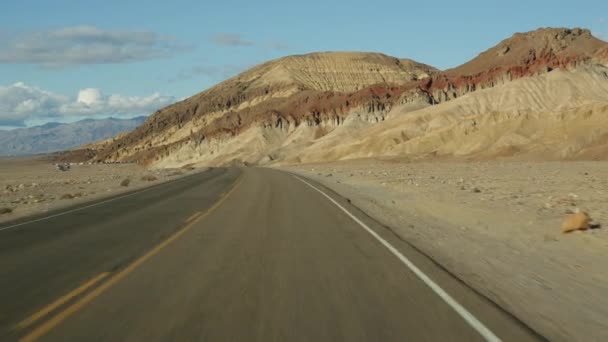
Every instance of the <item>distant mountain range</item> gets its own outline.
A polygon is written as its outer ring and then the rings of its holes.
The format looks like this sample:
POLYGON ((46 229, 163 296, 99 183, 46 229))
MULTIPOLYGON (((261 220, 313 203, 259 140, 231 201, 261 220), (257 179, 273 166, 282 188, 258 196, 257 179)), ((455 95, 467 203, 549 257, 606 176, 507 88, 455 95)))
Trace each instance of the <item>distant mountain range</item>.
POLYGON ((39 126, 10 130, 6 131, 0 130, 0 155, 21 155, 47 153, 65 150, 81 146, 85 144, 115 136, 120 133, 130 131, 143 123, 147 117, 141 116, 130 119, 121 119, 111 118, 95 120, 96 119, 87 119, 72 123, 67 124, 61 123, 49 123, 39 126))

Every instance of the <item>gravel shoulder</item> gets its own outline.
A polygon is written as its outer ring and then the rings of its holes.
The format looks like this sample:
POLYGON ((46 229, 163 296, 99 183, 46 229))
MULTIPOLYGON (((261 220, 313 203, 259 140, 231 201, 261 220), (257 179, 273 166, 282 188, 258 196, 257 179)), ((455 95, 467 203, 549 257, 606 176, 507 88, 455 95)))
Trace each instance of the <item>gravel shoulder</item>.
POLYGON ((195 169, 190 168, 149 170, 136 164, 73 164, 68 171, 59 171, 48 157, 1 157, 0 162, 0 223, 9 221, 107 197, 168 181, 196 172, 203 171, 201 168, 195 169))
POLYGON ((281 167, 320 182, 349 199, 360 208, 432 257, 460 278, 549 339, 569 341, 580 340, 592 341, 608 340, 608 271, 608 227, 561 235, 560 226, 567 214, 580 210, 588 212, 595 223, 608 225, 608 162, 547 162, 501 161, 467 163, 453 162, 408 162, 386 159, 382 160, 360 160, 281 167))

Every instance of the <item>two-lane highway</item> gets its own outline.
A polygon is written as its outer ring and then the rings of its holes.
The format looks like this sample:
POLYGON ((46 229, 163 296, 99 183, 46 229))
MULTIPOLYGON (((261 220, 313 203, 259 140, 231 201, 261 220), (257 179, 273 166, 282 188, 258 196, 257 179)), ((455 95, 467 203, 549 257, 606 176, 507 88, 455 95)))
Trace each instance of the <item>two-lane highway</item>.
POLYGON ((422 340, 536 340, 540 338, 522 324, 459 282, 386 229, 328 190, 318 185, 277 170, 247 168, 243 169, 217 169, 170 183, 130 196, 51 218, 0 231, 0 339, 68 341, 385 341, 422 340))

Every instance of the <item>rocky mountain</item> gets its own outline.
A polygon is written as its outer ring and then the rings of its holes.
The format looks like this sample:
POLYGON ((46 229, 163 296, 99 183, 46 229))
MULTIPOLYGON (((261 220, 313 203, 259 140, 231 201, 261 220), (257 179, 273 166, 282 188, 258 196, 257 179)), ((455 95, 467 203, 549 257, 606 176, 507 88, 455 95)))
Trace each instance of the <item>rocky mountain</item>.
POLYGON ((145 121, 146 117, 143 116, 130 119, 118 119, 112 118, 97 120, 91 119, 87 119, 72 123, 67 124, 57 123, 49 123, 39 126, 4 131, 0 129, 0 155, 20 155, 46 153, 60 151, 81 146, 85 144, 115 136, 120 133, 130 131, 140 125, 145 121))
MULTIPOLYGON (((608 44, 594 37, 585 29, 548 28, 514 35, 465 64, 443 72, 422 63, 373 53, 339 52, 318 53, 287 57, 265 63, 190 98, 158 111, 132 132, 117 138, 103 148, 96 158, 102 160, 133 160, 158 166, 167 166, 195 162, 221 164, 236 160, 249 163, 302 162, 401 153, 412 155, 437 154, 441 146, 450 144, 450 136, 438 134, 439 142, 414 148, 411 141, 435 129, 450 129, 449 123, 469 122, 465 115, 479 115, 473 122, 497 113, 509 116, 525 113, 555 112, 573 108, 580 94, 596 89, 595 96, 585 106, 601 105, 606 98, 603 91, 605 66, 608 61, 608 44), (530 92, 512 93, 511 108, 491 106, 498 95, 474 96, 477 92, 504 87, 523 79, 527 79, 542 89, 534 89, 537 97, 527 96, 530 92), (447 104, 461 98, 464 108, 477 108, 473 113, 465 113, 447 104), (384 136, 378 127, 393 131, 399 127, 399 136, 384 136), (391 150, 396 141, 408 141, 408 148, 391 150), (440 114, 440 107, 449 108, 454 115, 440 114), (556 82, 548 82, 543 76, 558 75, 556 82), (560 93, 568 95, 569 103, 562 102, 560 93), (553 107, 549 101, 563 105, 553 107)), ((448 152, 465 156, 467 149, 448 152)))
POLYGON ((470 61, 457 67, 444 72, 431 79, 427 80, 420 86, 430 93, 437 102, 453 99, 475 90, 492 87, 524 77, 539 75, 557 69, 567 69, 574 68, 580 64, 586 64, 601 54, 601 50, 606 47, 606 43, 592 36, 590 30, 582 29, 547 28, 524 33, 517 33, 484 52, 470 61))
MULTIPOLYGON (((407 59, 399 59, 375 53, 337 52, 328 52, 286 57, 262 64, 190 98, 158 111, 140 127, 111 146, 101 155, 100 159, 134 159, 147 162, 153 162, 187 144, 192 147, 206 145, 218 139, 238 134, 253 126, 282 129, 301 125, 317 126, 322 122, 332 121, 339 124, 354 110, 360 110, 370 114, 368 120, 375 122, 379 120, 408 88, 400 86, 415 83, 438 72, 435 68, 407 59)), ((416 101, 412 98, 407 101, 416 101)))

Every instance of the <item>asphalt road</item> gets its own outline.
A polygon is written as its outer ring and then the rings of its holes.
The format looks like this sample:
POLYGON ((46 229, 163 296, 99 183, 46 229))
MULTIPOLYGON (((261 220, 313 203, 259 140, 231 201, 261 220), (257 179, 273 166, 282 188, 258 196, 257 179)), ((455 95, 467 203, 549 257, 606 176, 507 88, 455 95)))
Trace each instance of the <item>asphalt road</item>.
POLYGON ((490 340, 494 338, 517 341, 542 339, 514 318, 470 289, 395 235, 335 194, 319 185, 276 170, 254 168, 234 169, 213 170, 154 187, 142 192, 44 220, 25 224, 0 231, 0 340, 85 341, 403 341, 490 340))

